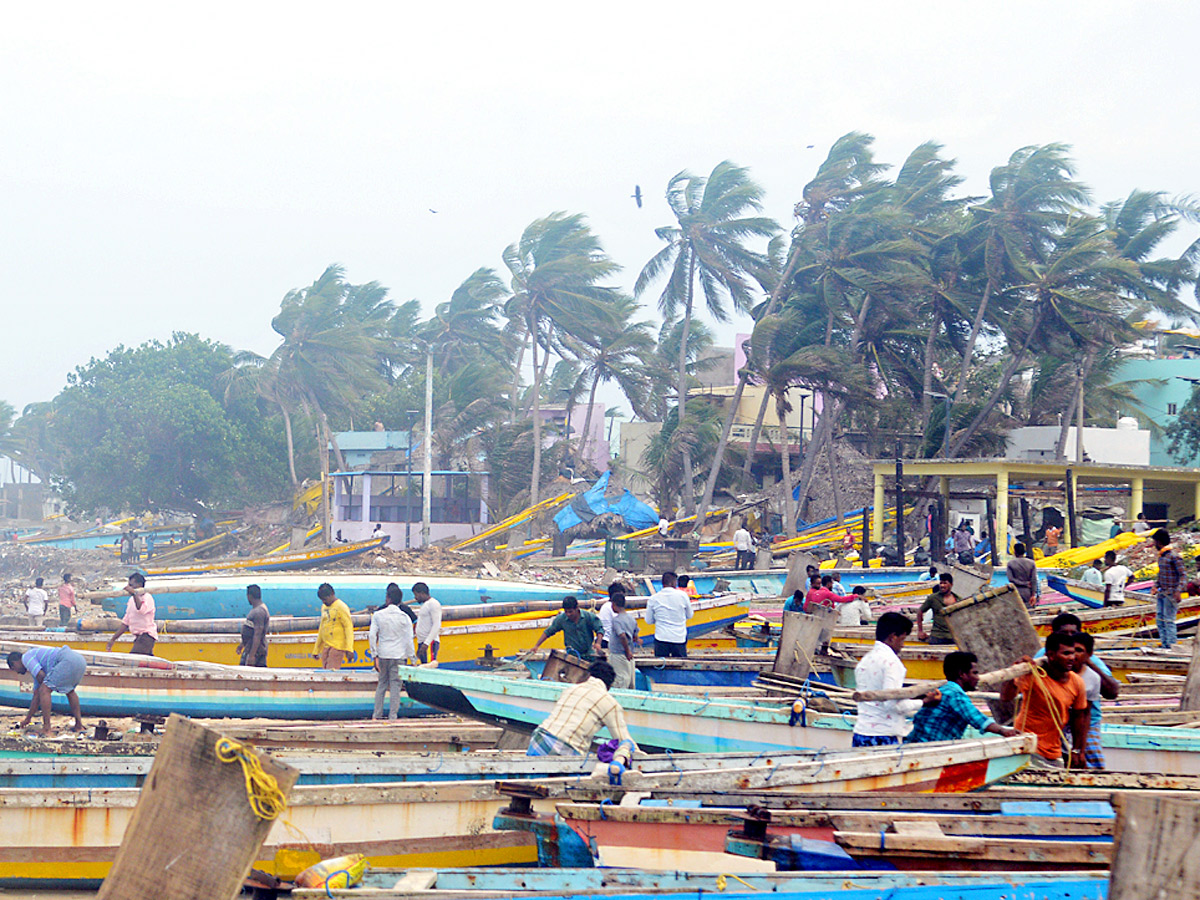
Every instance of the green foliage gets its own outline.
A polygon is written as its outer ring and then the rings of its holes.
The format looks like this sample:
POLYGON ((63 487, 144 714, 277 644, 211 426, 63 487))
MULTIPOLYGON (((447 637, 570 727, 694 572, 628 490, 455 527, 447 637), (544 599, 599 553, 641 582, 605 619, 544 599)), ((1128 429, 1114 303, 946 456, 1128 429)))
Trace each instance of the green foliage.
POLYGON ((165 344, 153 340, 135 349, 119 347, 102 360, 94 359, 68 376, 68 385, 53 402, 46 437, 59 463, 51 479, 71 507, 79 510, 114 509, 197 511, 276 499, 286 495, 286 482, 276 461, 283 455, 282 436, 278 421, 263 416, 256 403, 247 398, 224 407, 221 378, 233 362, 229 348, 191 334, 177 333, 165 344))

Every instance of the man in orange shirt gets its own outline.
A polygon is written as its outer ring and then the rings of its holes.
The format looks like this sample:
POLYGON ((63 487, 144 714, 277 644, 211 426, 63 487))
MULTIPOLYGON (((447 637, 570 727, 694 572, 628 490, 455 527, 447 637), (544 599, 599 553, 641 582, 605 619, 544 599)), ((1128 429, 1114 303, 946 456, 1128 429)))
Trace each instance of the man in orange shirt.
POLYGON ((1047 639, 1042 666, 1027 656, 1021 660, 1035 667, 1034 672, 1004 684, 1001 690, 1001 700, 1012 701, 1020 691, 1021 701, 1014 723, 1017 730, 1037 735, 1037 752, 1031 756, 1031 764, 1037 767, 1062 768, 1064 739, 1069 728, 1072 748, 1069 764, 1071 768, 1085 768, 1084 752, 1089 728, 1089 707, 1084 681, 1073 669, 1077 650, 1075 636, 1053 632, 1047 639))

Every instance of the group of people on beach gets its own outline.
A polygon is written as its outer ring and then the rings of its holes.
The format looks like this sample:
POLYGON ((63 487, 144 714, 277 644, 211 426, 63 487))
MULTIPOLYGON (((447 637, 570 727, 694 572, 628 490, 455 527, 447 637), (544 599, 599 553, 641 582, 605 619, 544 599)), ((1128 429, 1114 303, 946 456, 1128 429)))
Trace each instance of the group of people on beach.
MULTIPOLYGON (((1062 613, 1052 620, 1051 633, 1036 658, 1025 657, 1015 663, 1025 663, 1026 673, 1005 680, 1000 690, 1001 703, 1018 702, 1013 727, 1002 725, 978 709, 966 695, 980 684, 977 656, 958 650, 947 653, 942 666, 947 683, 917 699, 896 698, 859 701, 852 742, 855 748, 962 739, 966 729, 1009 736, 1022 732, 1035 734, 1038 748, 1031 758, 1036 767, 1104 768, 1104 758, 1100 740, 1101 699, 1116 699, 1120 687, 1108 666, 1094 654, 1094 638, 1082 630, 1081 620, 1072 613, 1062 613)), ((894 692, 901 688, 907 673, 898 653, 913 629, 913 621, 899 612, 885 612, 877 621, 874 646, 855 667, 855 688, 861 692, 894 692)))

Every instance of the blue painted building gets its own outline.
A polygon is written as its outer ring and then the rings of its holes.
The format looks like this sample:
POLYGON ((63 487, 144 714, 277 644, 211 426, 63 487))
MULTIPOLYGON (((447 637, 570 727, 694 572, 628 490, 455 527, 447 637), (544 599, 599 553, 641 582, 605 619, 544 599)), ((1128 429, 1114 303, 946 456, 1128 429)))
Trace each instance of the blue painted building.
POLYGON ((1167 451, 1168 442, 1163 436, 1163 431, 1175 421, 1178 413, 1191 397, 1194 382, 1200 381, 1200 358, 1173 358, 1169 359, 1135 359, 1124 362, 1119 380, 1132 382, 1129 387, 1138 399, 1145 413, 1160 427, 1151 434, 1150 461, 1151 466, 1200 466, 1200 456, 1187 460, 1179 460, 1170 456, 1167 451))

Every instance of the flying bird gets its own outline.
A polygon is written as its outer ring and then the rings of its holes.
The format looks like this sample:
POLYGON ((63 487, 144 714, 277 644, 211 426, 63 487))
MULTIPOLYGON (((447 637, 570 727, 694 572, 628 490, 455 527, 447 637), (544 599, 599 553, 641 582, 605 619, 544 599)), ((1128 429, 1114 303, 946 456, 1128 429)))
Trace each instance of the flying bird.
POLYGON ((435 214, 439 213, 438 212, 437 210, 430 208, 429 207, 429 212, 435 214))
POLYGON ((811 144, 806 146, 806 149, 813 149, 815 145, 814 145, 811 144))
POLYGON ((641 190, 640 185, 635 185, 635 191, 631 196, 636 202, 638 208, 642 208, 642 194, 641 190))

